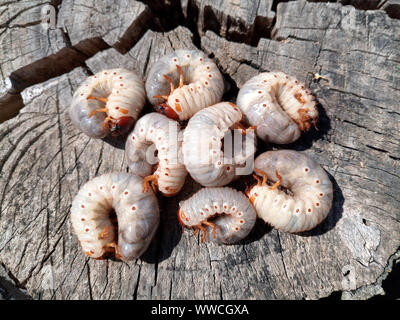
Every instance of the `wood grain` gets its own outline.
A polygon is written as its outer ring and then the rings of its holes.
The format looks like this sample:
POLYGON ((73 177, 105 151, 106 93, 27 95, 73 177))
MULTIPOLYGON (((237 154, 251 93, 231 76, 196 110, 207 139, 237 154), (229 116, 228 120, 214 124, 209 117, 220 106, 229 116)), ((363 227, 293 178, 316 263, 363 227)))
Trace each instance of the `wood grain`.
POLYGON ((272 9, 273 4, 273 0, 236 0, 222 1, 200 0, 182 0, 182 6, 183 14, 189 22, 197 31, 202 36, 208 29, 232 41, 239 41, 249 43, 256 43, 260 37, 267 35, 275 17, 275 13, 272 9))
POLYGON ((151 12, 148 6, 138 1, 128 1, 126 0, 116 1, 74 0, 63 0, 60 7, 58 21, 58 26, 68 33, 72 45, 76 45, 84 39, 100 37, 110 46, 114 46, 121 51, 125 51, 131 47, 141 36, 146 30, 146 26, 152 16, 151 12))
POLYGON ((28 0, 15 2, 5 1, 0 16, 4 23, 0 23, 0 41, 4 57, 1 61, 0 70, 0 103, 0 120, 3 121, 18 113, 21 108, 20 104, 13 104, 7 103, 27 87, 43 82, 66 73, 77 67, 85 67, 85 60, 92 56, 96 53, 112 46, 121 52, 126 52, 142 37, 152 17, 149 7, 137 1, 104 2, 72 1, 67 0, 35 1, 28 0), (45 26, 44 21, 49 22, 45 26))
MULTIPOLYGON (((93 36, 107 44, 100 49, 94 44, 92 54, 83 58, 75 68, 38 82, 27 83, 20 93, 24 106, 18 115, 0 125, 0 264, 34 299, 314 299, 329 296, 332 292, 343 291, 358 299, 382 292, 375 288, 373 292, 367 288, 380 285, 384 275, 398 256, 400 244, 400 134, 399 130, 400 112, 398 105, 400 98, 400 22, 381 9, 366 11, 337 3, 290 1, 267 7, 267 11, 255 11, 250 2, 230 1, 226 7, 194 1, 183 1, 183 15, 203 17, 213 11, 221 29, 205 27, 198 20, 186 21, 191 31, 181 25, 167 32, 156 32, 143 23, 143 32, 121 50, 114 45, 136 21, 136 16, 127 16, 113 33, 90 31, 81 35, 72 23, 67 32, 73 47, 93 36), (128 171, 123 149, 124 141, 109 139, 102 140, 90 139, 73 127, 67 113, 73 92, 89 74, 113 67, 136 69, 145 79, 150 66, 161 56, 173 50, 184 48, 195 49, 196 45, 214 58, 231 87, 225 97, 234 101, 237 91, 250 77, 263 71, 278 70, 286 72, 305 82, 318 99, 320 114, 317 131, 313 129, 296 142, 286 146, 269 146, 259 143, 259 153, 274 148, 287 148, 304 151, 320 163, 329 174, 335 188, 333 207, 327 219, 313 231, 295 235, 279 232, 259 221, 247 239, 240 244, 229 246, 201 243, 199 237, 187 231, 182 234, 176 215, 179 201, 187 198, 201 187, 188 177, 182 192, 175 198, 160 197, 161 223, 153 242, 142 258, 129 263, 92 260, 82 253, 69 221, 69 210, 73 198, 83 184, 93 177, 107 172, 128 171), (260 37, 256 27, 258 16, 275 18, 260 37), (231 21, 239 12, 242 19, 240 28, 231 21), (258 41, 244 41, 242 37, 249 37, 258 41), (239 4, 242 11, 232 9, 239 4)), ((79 8, 95 16, 101 8, 82 8, 77 1, 64 0, 60 8, 79 8)), ((243 178, 231 185, 243 190, 250 179, 243 178)), ((94 21, 105 21, 107 15, 101 14, 94 21)), ((152 112, 152 107, 147 104, 143 113, 152 112)), ((25 61, 18 68, 29 66, 32 61, 25 61)), ((82 19, 72 14, 72 21, 82 19)), ((65 60, 74 63, 74 57, 65 60)))
POLYGON ((52 4, 50 1, 43 0, 37 1, 0 1, 0 42, 1 46, 0 57, 0 95, 4 95, 11 87, 11 83, 7 79, 12 72, 37 60, 52 54, 65 47, 64 43, 55 40, 61 38, 58 30, 47 28, 42 24, 43 11, 52 4))

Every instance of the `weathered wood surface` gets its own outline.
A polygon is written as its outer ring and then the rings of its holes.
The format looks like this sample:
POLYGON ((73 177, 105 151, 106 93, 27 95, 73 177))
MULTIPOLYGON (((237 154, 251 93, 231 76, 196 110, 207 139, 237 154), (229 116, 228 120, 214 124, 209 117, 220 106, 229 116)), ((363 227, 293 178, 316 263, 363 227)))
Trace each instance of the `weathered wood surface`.
POLYGON ((36 60, 43 58, 52 54, 64 47, 64 44, 54 40, 57 38, 57 30, 47 29, 41 24, 42 20, 42 10, 44 10, 50 5, 50 1, 43 0, 37 1, 17 1, 13 2, 7 1, 0 1, 0 77, 0 96, 6 93, 11 87, 11 83, 7 80, 10 74, 18 69, 31 63, 36 60))
POLYGON ((212 30, 229 40, 250 43, 255 42, 261 37, 267 34, 273 23, 275 17, 275 13, 272 9, 274 0, 241 0, 223 1, 201 0, 182 0, 182 6, 183 14, 189 22, 196 27, 201 37, 208 30, 212 30))
MULTIPOLYGON (((278 6, 277 21, 273 34, 276 40, 261 39, 257 48, 229 42, 208 31, 202 39, 202 47, 208 53, 212 52, 224 71, 232 76, 239 87, 252 75, 262 70, 285 70, 306 82, 316 95, 322 106, 322 116, 319 132, 306 136, 290 147, 304 149, 322 164, 336 181, 337 185, 335 218, 331 215, 333 229, 314 239, 331 264, 326 270, 317 272, 326 280, 344 267, 344 260, 354 270, 356 279, 364 284, 381 273, 389 256, 398 248, 400 235, 399 223, 399 123, 400 117, 398 104, 400 79, 399 74, 399 23, 376 11, 365 12, 334 4, 312 4, 300 2, 296 3, 283 3, 278 6), (332 263, 335 257, 340 257, 336 266, 332 263), (315 79, 315 74, 320 74, 325 78, 315 79), (364 22, 365 29, 358 28, 364 22)), ((287 270, 297 270, 303 266, 299 259, 291 259, 304 241, 301 237, 281 234, 281 243, 284 249, 283 255, 287 260, 287 270)))
POLYGON ((103 2, 97 2, 60 0, 20 1, 14 2, 3 0, 0 4, 1 11, 0 16, 0 107, 2 111, 0 115, 0 121, 4 121, 17 114, 21 105, 20 91, 28 87, 66 73, 77 67, 84 66, 84 61, 96 53, 111 46, 123 52, 130 48, 145 32, 152 17, 150 9, 145 5, 137 1, 103 2))
MULTIPOLYGON (((257 46, 229 41, 222 34, 203 29, 199 43, 205 52, 212 54, 231 86, 224 98, 234 100, 238 88, 253 75, 265 70, 283 70, 306 82, 320 101, 319 131, 311 131, 294 144, 285 147, 304 151, 316 159, 329 173, 335 187, 334 205, 326 221, 312 231, 298 235, 291 235, 269 228, 260 221, 245 242, 231 246, 219 246, 209 243, 201 244, 198 238, 186 231, 182 236, 176 215, 179 200, 186 198, 200 187, 189 178, 182 193, 174 198, 160 198, 162 217, 160 227, 149 249, 141 259, 130 263, 95 261, 84 256, 72 231, 69 216, 70 203, 81 185, 93 177, 107 172, 128 170, 121 141, 90 139, 73 127, 66 112, 73 92, 89 72, 96 72, 105 68, 121 66, 134 69, 146 77, 149 66, 165 53, 181 48, 195 48, 197 28, 191 32, 182 26, 166 33, 148 30, 125 55, 112 48, 103 50, 85 61, 85 65, 63 75, 22 90, 24 106, 19 115, 0 125, 0 262, 17 283, 35 298, 50 299, 241 299, 282 299, 321 298, 339 290, 348 290, 348 296, 359 298, 370 296, 369 287, 380 282, 399 254, 400 240, 400 132, 399 128, 400 114, 398 102, 400 98, 400 23, 382 11, 364 11, 340 4, 297 1, 278 4, 272 39, 261 38, 257 46)), ((272 147, 260 145, 263 151, 272 147)), ((144 113, 152 110, 148 105, 144 113)))
POLYGON ((59 9, 58 26, 68 33, 72 45, 75 45, 85 39, 101 37, 106 43, 117 48, 122 51, 124 51, 131 47, 141 36, 146 30, 152 15, 148 7, 144 4, 138 1, 129 0, 99 2, 95 0, 63 0, 59 9))

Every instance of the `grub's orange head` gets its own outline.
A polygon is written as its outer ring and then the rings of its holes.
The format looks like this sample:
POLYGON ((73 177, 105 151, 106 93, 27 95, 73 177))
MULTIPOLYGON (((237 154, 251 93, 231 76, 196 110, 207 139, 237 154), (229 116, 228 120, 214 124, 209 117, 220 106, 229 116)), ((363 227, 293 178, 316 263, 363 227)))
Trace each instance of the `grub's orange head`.
POLYGON ((155 107, 156 111, 162 114, 163 114, 169 118, 175 120, 179 120, 179 117, 175 110, 168 105, 168 103, 161 103, 155 107))
POLYGON ((112 136, 124 136, 128 134, 132 129, 135 121, 133 117, 121 117, 115 121, 112 127, 111 128, 111 132, 112 136))

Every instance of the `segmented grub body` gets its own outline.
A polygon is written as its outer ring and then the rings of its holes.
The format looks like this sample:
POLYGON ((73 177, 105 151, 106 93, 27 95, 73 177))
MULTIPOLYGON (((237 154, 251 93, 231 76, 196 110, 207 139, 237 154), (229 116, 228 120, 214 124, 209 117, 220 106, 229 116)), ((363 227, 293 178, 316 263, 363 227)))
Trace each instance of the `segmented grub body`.
POLYGON ((180 208, 178 212, 178 218, 183 227, 195 229, 196 234, 200 229, 203 233, 202 242, 206 239, 219 243, 229 244, 234 243, 246 237, 254 226, 256 219, 256 213, 248 198, 242 192, 226 187, 221 188, 205 188, 201 189, 189 199, 180 202, 180 208))
POLYGON ((129 135, 126 142, 125 152, 129 166, 134 174, 143 177, 151 176, 147 179, 157 184, 159 189, 164 195, 171 196, 176 194, 183 186, 187 175, 187 171, 183 163, 181 154, 182 136, 178 122, 158 113, 153 112, 145 115, 138 120, 133 131, 129 135), (155 164, 157 164, 157 168, 154 173, 152 171, 155 164), (157 153, 157 158, 153 157, 155 152, 157 153))
POLYGON ((126 135, 133 127, 134 123, 137 119, 144 105, 146 96, 142 79, 135 72, 119 68, 115 69, 104 70, 88 78, 74 93, 69 111, 69 114, 73 124, 87 135, 94 138, 103 138, 111 132, 116 135, 126 135))
POLYGON ((302 131, 308 130, 314 121, 314 126, 318 116, 318 112, 314 98, 304 84, 299 82, 298 80, 281 72, 264 72, 248 80, 240 90, 236 102, 239 108, 241 109, 250 125, 257 127, 256 133, 263 141, 281 144, 291 143, 300 137, 302 131))
POLYGON ((157 111, 165 114, 170 117, 181 120, 185 120, 189 118, 198 111, 206 107, 221 101, 224 89, 224 81, 222 76, 215 63, 202 52, 197 50, 178 50, 163 57, 152 66, 147 77, 146 84, 146 90, 149 101, 154 105, 158 105, 157 111))
POLYGON ((258 216, 275 228, 283 231, 292 233, 306 231, 312 229, 325 219, 329 212, 332 204, 333 194, 333 189, 332 184, 327 174, 318 163, 303 153, 291 150, 281 150, 277 151, 268 151, 258 156, 255 161, 255 172, 264 177, 263 182, 259 183, 246 192, 254 206, 258 216), (266 179, 276 182, 273 187, 266 184, 266 179), (278 184, 289 190, 291 194, 279 189, 278 184))
POLYGON ((233 156, 230 160, 230 155, 224 155, 223 139, 233 129, 241 127, 239 123, 243 116, 240 110, 233 104, 229 102, 222 102, 206 108, 196 113, 189 121, 183 133, 183 160, 187 170, 193 179, 204 186, 223 186, 231 182, 236 176, 236 168, 243 166, 249 158, 253 157, 255 150, 255 140, 252 128, 247 130, 239 129, 246 135, 246 139, 241 147, 239 152, 236 153, 233 145, 233 156))
POLYGON ((112 173, 102 175, 91 180, 82 187, 72 202, 71 213, 71 222, 83 250, 87 255, 93 258, 103 258, 107 253, 114 252, 116 257, 126 261, 140 257, 147 248, 157 229, 159 222, 159 211, 157 199, 152 190, 142 193, 142 178, 125 173, 112 173), (118 231, 109 214, 115 211, 118 223, 118 231))

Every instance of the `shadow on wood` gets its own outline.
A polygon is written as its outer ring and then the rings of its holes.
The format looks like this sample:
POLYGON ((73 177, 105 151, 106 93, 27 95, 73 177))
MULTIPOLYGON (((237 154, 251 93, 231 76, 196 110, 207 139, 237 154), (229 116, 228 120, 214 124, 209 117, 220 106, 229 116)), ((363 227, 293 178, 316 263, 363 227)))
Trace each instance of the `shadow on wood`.
POLYGON ((113 147, 123 150, 125 149, 126 138, 128 137, 124 136, 117 136, 115 137, 111 135, 109 135, 102 139, 102 140, 113 147))
POLYGON ((160 224, 158 228, 157 232, 150 245, 146 252, 142 255, 141 260, 145 261, 148 263, 159 263, 169 258, 172 252, 176 245, 180 242, 182 235, 182 229, 177 218, 177 210, 167 210, 168 207, 167 202, 169 200, 163 197, 160 200, 160 224))
POLYGON ((248 244, 259 241, 264 235, 270 232, 273 228, 262 220, 262 219, 257 218, 256 222, 254 227, 247 237, 240 241, 241 242, 236 243, 236 245, 241 245, 248 244))

